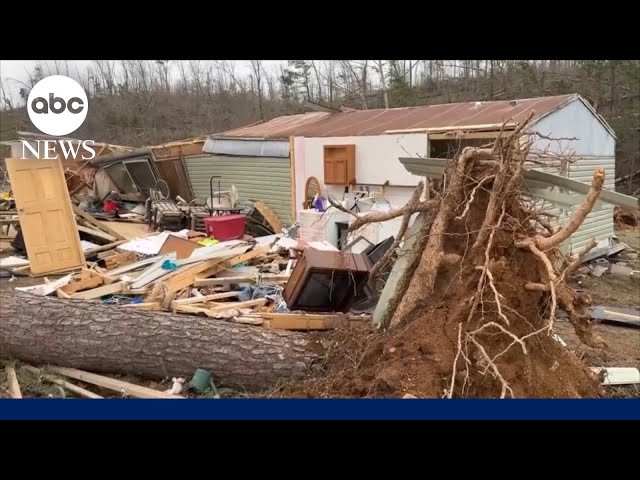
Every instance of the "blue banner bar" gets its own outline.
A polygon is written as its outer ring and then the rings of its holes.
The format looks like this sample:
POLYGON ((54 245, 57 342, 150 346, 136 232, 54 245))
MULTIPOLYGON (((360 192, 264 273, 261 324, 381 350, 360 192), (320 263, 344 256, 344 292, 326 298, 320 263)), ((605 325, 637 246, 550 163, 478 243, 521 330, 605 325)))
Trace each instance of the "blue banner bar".
POLYGON ((429 399, 195 399, 173 400, 111 399, 98 400, 84 399, 27 399, 15 400, 0 400, 0 420, 17 419, 42 420, 50 419, 105 420, 160 420, 164 419, 183 420, 209 419, 214 420, 374 420, 378 419, 385 420, 471 420, 482 419, 493 420, 640 420, 640 399, 515 399, 503 400, 481 399, 455 399, 451 400, 429 399))

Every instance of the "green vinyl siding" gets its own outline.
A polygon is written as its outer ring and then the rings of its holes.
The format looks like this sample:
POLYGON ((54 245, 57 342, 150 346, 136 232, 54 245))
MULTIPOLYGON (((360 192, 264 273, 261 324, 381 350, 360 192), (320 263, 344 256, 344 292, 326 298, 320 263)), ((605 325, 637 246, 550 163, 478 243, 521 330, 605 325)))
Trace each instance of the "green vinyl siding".
MULTIPOLYGON (((292 200, 290 158, 229 156, 225 155, 188 156, 185 160, 188 173, 195 197, 204 200, 210 196, 209 180, 211 176, 216 175, 221 176, 221 190, 229 190, 233 184, 237 189, 240 201, 253 201, 262 200, 273 209, 283 224, 288 225, 293 222, 291 200, 292 200)), ((218 179, 214 179, 214 192, 218 187, 218 179)))

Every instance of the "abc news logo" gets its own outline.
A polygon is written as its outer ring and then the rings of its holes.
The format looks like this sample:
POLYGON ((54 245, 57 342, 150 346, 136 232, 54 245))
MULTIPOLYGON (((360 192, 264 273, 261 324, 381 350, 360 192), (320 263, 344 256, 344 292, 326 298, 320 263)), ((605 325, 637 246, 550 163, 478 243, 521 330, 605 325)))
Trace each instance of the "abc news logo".
MULTIPOLYGON (((77 130, 85 120, 88 112, 88 99, 85 91, 76 81, 60 74, 43 78, 32 88, 27 101, 27 109, 30 118, 35 127, 44 133, 53 136, 65 136, 77 130)), ((40 140, 33 142, 23 140, 23 159, 31 158, 25 154, 28 149, 35 158, 54 159, 60 156, 67 159, 76 159, 82 147, 82 160, 89 160, 95 157, 95 150, 90 146, 94 144, 93 140, 85 140, 81 142, 75 142, 68 140, 40 140)))
POLYGON ((47 114, 51 112, 55 114, 60 114, 67 110, 73 114, 79 114, 84 108, 84 103, 82 99, 77 97, 74 97, 66 101, 62 98, 54 96, 54 93, 49 93, 49 99, 38 97, 31 102, 31 109, 37 114, 47 114))

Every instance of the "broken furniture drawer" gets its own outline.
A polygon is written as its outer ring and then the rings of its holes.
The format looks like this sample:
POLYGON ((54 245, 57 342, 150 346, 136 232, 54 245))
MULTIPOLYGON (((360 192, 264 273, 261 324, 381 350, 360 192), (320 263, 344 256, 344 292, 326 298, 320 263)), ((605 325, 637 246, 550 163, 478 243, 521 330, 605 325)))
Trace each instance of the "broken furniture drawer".
POLYGON ((283 292, 283 297, 289 309, 316 312, 347 312, 353 304, 355 300, 362 292, 368 280, 368 274, 371 265, 365 255, 341 252, 323 251, 311 249, 306 249, 302 258, 297 263, 283 292))

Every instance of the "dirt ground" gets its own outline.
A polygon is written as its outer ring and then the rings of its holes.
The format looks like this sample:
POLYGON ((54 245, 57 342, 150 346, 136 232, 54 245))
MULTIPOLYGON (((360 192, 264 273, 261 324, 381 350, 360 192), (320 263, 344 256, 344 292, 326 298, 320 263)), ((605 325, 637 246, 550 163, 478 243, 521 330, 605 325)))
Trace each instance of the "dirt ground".
MULTIPOLYGON (((595 326, 597 332, 608 345, 603 349, 591 348, 581 343, 574 332, 573 328, 566 320, 558 319, 555 329, 558 334, 567 344, 567 348, 571 350, 590 367, 631 367, 640 368, 640 330, 616 325, 599 324, 595 326)), ((607 273, 597 279, 584 271, 578 272, 572 280, 574 287, 582 289, 591 295, 593 305, 604 305, 640 309, 640 276, 636 275, 629 278, 619 278, 607 273)), ((24 397, 60 398, 64 395, 60 388, 39 380, 35 375, 17 369, 24 397)), ((629 248, 619 254, 618 259, 634 270, 640 270, 640 227, 616 231, 619 241, 624 242, 629 248)), ((606 392, 613 397, 640 398, 640 385, 606 387, 606 392)), ((0 288, 12 288, 42 283, 42 278, 16 277, 12 282, 5 278, 0 279, 0 288)), ((119 377, 123 380, 161 390, 170 388, 170 381, 156 382, 130 377, 119 377)), ((0 398, 8 398, 8 391, 4 363, 0 362, 0 398)), ((11 255, 12 251, 6 241, 1 241, 0 246, 0 257, 11 255)), ((89 385, 88 389, 105 396, 119 396, 116 392, 105 391, 89 385)), ((222 396, 236 396, 238 392, 224 391, 222 396)), ((64 392, 68 398, 74 396, 68 392, 64 392)))

